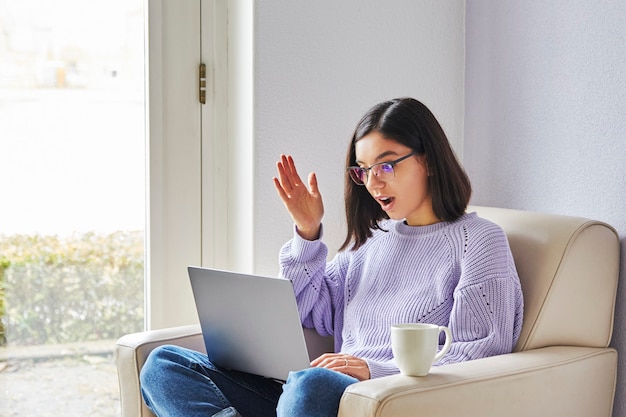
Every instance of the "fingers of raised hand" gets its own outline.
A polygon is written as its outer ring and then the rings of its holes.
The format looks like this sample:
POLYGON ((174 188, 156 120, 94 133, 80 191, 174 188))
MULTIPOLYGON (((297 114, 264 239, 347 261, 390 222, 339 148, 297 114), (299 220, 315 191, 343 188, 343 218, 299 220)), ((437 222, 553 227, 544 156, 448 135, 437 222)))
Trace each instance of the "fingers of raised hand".
POLYGON ((284 201, 289 198, 287 194, 281 184, 278 178, 273 178, 273 181, 277 192, 282 200, 284 201))
POLYGON ((291 156, 281 155, 281 160, 277 164, 278 178, 281 185, 287 194, 291 194, 291 193, 295 188, 303 185, 303 184, 296 170, 295 165, 291 156))

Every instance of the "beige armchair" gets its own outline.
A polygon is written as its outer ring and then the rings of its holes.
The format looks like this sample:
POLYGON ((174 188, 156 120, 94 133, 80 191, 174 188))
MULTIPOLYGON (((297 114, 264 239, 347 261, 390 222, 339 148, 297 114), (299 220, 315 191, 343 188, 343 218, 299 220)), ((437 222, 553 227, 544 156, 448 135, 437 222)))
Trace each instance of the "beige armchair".
MULTIPOLYGON (((619 270, 619 239, 614 229, 606 224, 588 219, 486 207, 470 207, 469 211, 477 211, 479 215, 500 225, 507 234, 521 280, 525 302, 524 326, 515 353, 433 368, 427 377, 407 377, 399 375, 361 382, 350 386, 341 398, 339 417, 463 416, 467 417, 504 416, 611 417, 617 370, 617 352, 608 346, 611 340, 616 292, 619 270)), ((152 416, 141 400, 138 374, 149 352, 160 344, 175 344, 203 351, 203 342, 198 325, 126 335, 118 341, 116 350, 123 417, 152 416)), ((333 344, 308 331, 306 340, 317 351, 322 351, 333 344)))

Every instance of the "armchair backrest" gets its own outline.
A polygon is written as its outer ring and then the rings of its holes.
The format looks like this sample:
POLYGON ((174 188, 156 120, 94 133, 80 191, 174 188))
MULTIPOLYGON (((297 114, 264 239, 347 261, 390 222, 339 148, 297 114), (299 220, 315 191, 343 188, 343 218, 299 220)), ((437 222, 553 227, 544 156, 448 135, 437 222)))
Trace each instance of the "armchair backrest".
POLYGON ((507 235, 521 282, 525 305, 523 328, 515 350, 520 351, 556 345, 574 346, 607 347, 611 339, 619 269, 620 248, 619 237, 612 227, 602 222, 576 217, 470 205, 467 212, 476 211, 479 216, 490 220, 502 227, 507 235))

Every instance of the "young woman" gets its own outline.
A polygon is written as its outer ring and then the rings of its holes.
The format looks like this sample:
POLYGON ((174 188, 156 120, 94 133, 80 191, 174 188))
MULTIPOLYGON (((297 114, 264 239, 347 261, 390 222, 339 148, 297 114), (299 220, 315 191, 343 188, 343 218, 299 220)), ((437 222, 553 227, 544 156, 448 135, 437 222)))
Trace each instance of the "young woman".
POLYGON ((359 381, 398 373, 391 351, 390 326, 395 323, 422 322, 449 326, 454 337, 450 350, 435 366, 512 352, 521 330, 523 302, 519 281, 505 234, 497 225, 465 211, 471 194, 470 182, 456 158, 442 129, 432 113, 418 100, 402 98, 378 104, 365 114, 357 126, 348 150, 345 201, 348 232, 340 251, 331 262, 327 262, 327 248, 322 242, 323 205, 315 174, 308 175, 308 186, 303 183, 290 156, 283 156, 277 164, 278 178, 274 179, 276 190, 295 223, 294 237, 280 249, 280 275, 292 281, 303 325, 317 330, 321 335, 334 335, 336 353, 328 353, 313 361, 310 368, 292 373, 285 384, 250 375, 220 369, 209 362, 206 356, 171 346, 154 350, 141 372, 142 390, 147 404, 157 415, 282 416, 317 417, 337 415, 340 398, 347 386, 359 381))

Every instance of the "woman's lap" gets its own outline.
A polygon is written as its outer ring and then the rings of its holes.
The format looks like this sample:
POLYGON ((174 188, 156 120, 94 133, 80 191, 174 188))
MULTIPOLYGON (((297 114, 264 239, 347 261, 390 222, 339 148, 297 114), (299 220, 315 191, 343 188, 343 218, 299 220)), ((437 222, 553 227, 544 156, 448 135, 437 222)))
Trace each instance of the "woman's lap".
POLYGON ((341 373, 323 368, 309 368, 299 371, 290 373, 278 403, 277 412, 278 417, 298 416, 303 417, 337 417, 340 400, 346 388, 359 380, 341 373))
POLYGON ((204 354, 175 346, 162 346, 153 351, 142 368, 141 375, 142 394, 147 405, 159 416, 177 415, 196 416, 210 416, 233 405, 243 416, 274 416, 278 398, 282 392, 281 383, 259 376, 219 368, 212 364, 204 354))
POLYGON ((205 354, 174 346, 163 346, 154 350, 148 358, 141 372, 142 394, 147 405, 159 416, 177 415, 194 416, 211 416, 232 406, 244 417, 257 416, 280 416, 319 417, 336 416, 340 399, 346 387, 358 380, 343 374, 322 368, 311 368, 291 373, 285 385, 273 380, 258 376, 240 372, 222 369, 212 364, 205 354))

